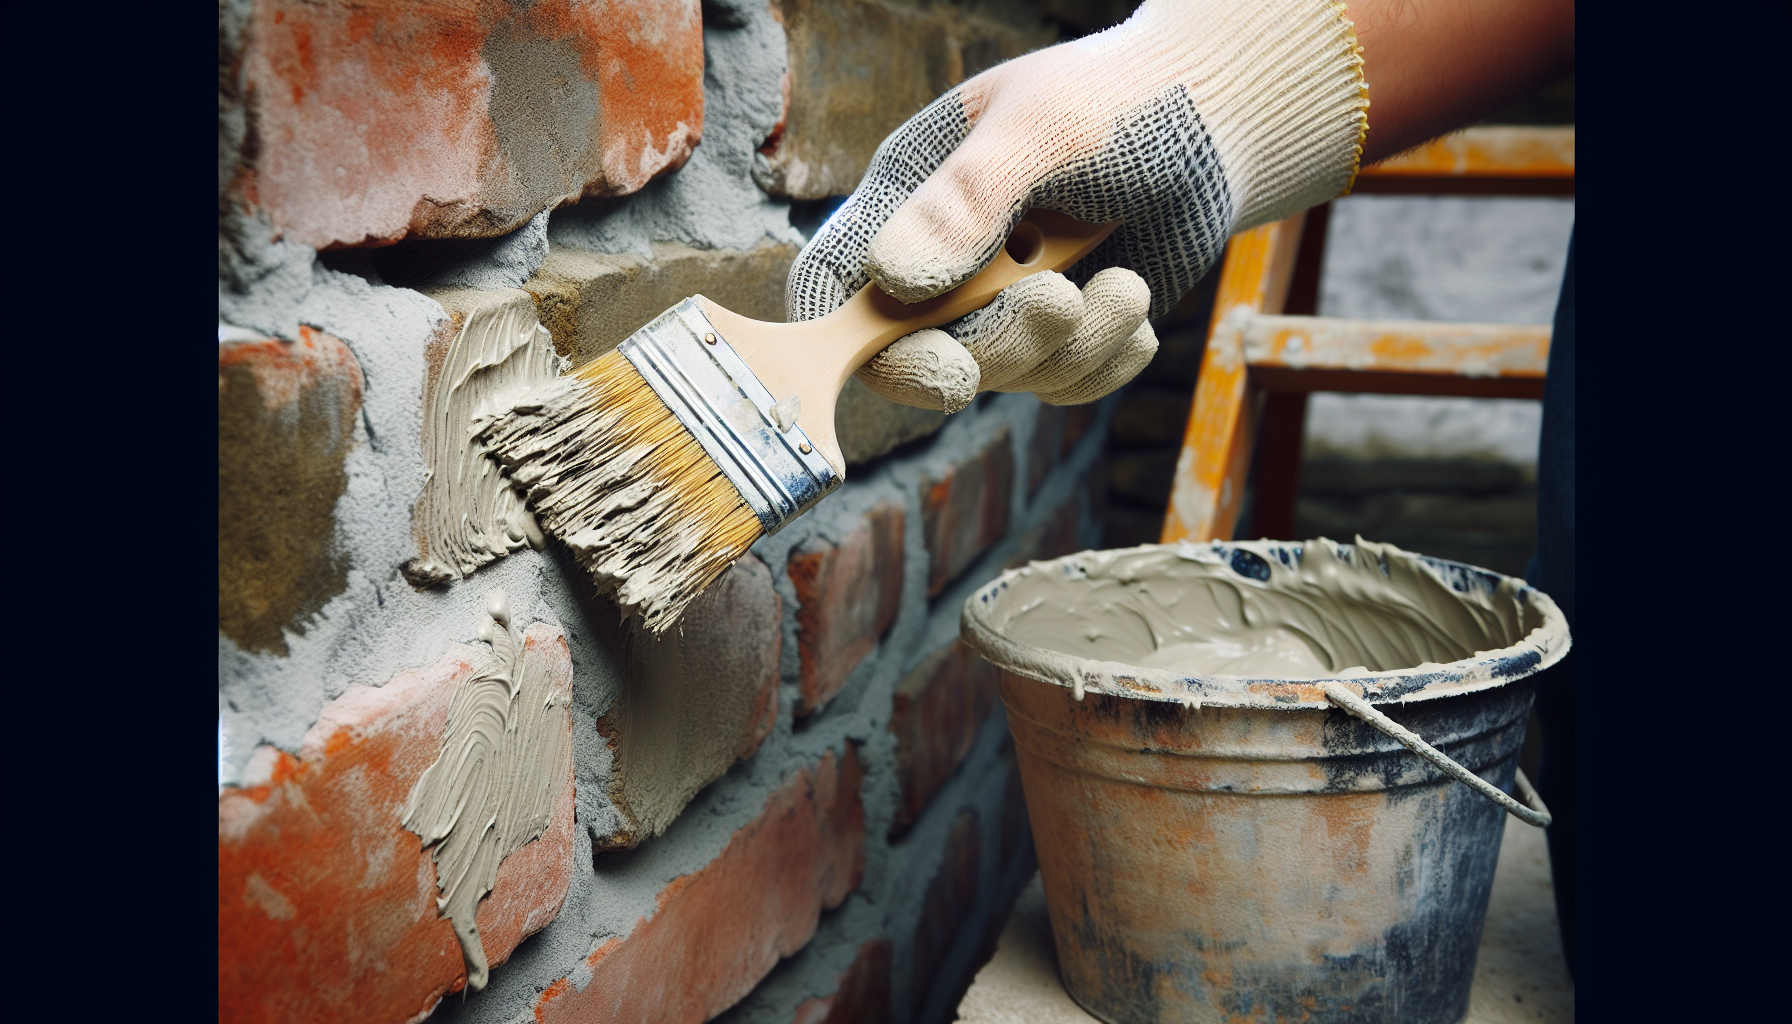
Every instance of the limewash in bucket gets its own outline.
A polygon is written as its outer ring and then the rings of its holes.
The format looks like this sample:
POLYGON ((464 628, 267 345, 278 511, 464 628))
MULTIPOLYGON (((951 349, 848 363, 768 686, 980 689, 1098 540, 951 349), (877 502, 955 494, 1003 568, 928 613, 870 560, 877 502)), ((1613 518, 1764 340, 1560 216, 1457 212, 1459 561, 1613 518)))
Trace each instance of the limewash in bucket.
POLYGON ((1549 598, 1517 579, 1372 543, 1321 541, 1214 542, 1086 552, 1006 572, 967 598, 960 623, 965 642, 996 666, 1051 917, 1059 977, 1072 997, 1102 1020, 1211 1024, 1249 1017, 1349 1024, 1434 1024, 1464 1017, 1505 816, 1516 806, 1547 822, 1547 810, 1511 799, 1536 673, 1559 661, 1571 647, 1565 620, 1549 598), (1450 766, 1409 745, 1402 732, 1450 766))
POLYGON ((1363 542, 1344 546, 1324 539, 1306 542, 1288 560, 1235 547, 1226 552, 1190 545, 1096 553, 1010 578, 1012 592, 992 610, 990 625, 1009 640, 1073 657, 1177 673, 1262 679, 1314 679, 1348 677, 1440 665, 1515 645, 1537 626, 1537 617, 1510 587, 1458 589, 1435 570, 1397 548, 1363 542))

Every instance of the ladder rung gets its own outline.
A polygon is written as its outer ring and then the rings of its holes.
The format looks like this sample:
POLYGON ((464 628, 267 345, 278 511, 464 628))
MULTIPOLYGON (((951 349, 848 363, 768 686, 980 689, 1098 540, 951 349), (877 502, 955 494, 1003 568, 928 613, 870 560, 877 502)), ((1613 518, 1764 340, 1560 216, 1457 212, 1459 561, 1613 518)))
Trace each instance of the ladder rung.
POLYGON ((1362 169, 1353 188, 1353 193, 1448 194, 1573 194, 1575 170, 1575 131, 1573 126, 1481 126, 1453 133, 1362 169))
POLYGON ((1252 369, 1279 368, 1294 371, 1330 370, 1463 376, 1473 378, 1517 377, 1541 380, 1546 375, 1551 329, 1549 325, 1513 325, 1431 322, 1365 321, 1324 317, 1277 315, 1252 315, 1242 321, 1245 361, 1252 369))

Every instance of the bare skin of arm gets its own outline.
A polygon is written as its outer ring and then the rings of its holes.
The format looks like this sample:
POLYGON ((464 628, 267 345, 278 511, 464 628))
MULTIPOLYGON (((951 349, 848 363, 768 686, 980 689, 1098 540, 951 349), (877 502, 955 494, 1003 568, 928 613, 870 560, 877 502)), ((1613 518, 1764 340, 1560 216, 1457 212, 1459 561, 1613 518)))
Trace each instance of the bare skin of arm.
POLYGON ((1370 89, 1369 127, 1362 163, 1374 163, 1481 118, 1565 76, 1574 69, 1574 0, 1355 0, 1347 5, 1363 52, 1365 77, 1370 89))

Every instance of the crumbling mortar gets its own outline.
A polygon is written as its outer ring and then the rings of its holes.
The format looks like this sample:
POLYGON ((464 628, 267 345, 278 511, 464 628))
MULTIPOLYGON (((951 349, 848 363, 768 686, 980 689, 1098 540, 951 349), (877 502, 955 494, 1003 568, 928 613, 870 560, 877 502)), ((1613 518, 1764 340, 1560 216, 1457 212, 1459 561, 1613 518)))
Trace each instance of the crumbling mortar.
MULTIPOLYGON (((790 529, 755 546, 784 605, 778 719, 759 751, 697 794, 664 834, 627 853, 594 855, 592 836, 614 828, 615 811, 604 795, 615 771, 612 751, 594 727, 621 691, 622 633, 613 605, 593 593, 562 547, 514 554, 449 587, 420 593, 403 583, 394 567, 417 552, 409 512, 423 481, 419 418, 427 345, 448 318, 439 304, 408 288, 389 286, 372 256, 318 255, 304 246, 276 240, 266 220, 226 210, 220 221, 220 321, 290 340, 304 322, 344 340, 361 364, 367 392, 346 468, 350 484, 335 508, 339 543, 351 562, 347 588, 290 638, 291 655, 283 659, 249 654, 220 637, 221 780, 233 782, 258 743, 294 751, 324 705, 354 683, 378 686, 403 671, 439 662, 451 642, 467 641, 490 588, 508 590, 519 622, 548 621, 564 631, 574 667, 573 717, 578 820, 572 885, 558 917, 496 968, 484 993, 449 996, 433 1020, 526 1020, 545 986, 565 977, 588 984, 583 959, 604 940, 631 934, 669 881, 707 866, 790 775, 854 744, 864 772, 866 881, 839 909, 825 913, 814 940, 776 970, 728 1019, 784 1019, 801 998, 829 993, 861 943, 879 935, 895 941, 897 1003, 906 1009, 906 967, 915 921, 959 806, 977 807, 986 850, 997 850, 1002 790, 996 755, 1006 719, 991 714, 969 758, 899 846, 885 840, 900 797, 889 721, 893 690, 919 647, 951 641, 957 614, 950 596, 929 603, 918 481, 973 453, 1006 424, 1019 468, 1008 536, 961 579, 984 575, 1012 545, 1018 526, 1041 518, 1096 452, 1087 439, 1029 506, 1022 486, 1037 403, 1024 396, 999 396, 949 420, 939 435, 859 471, 845 489, 790 529), (834 702, 796 729, 796 595, 785 570, 790 549, 813 535, 837 541, 867 507, 894 497, 905 507, 904 590, 895 623, 834 702), (905 859, 926 849, 925 867, 905 859)), ((686 167, 627 200, 566 208, 433 273, 469 285, 515 284, 541 250, 536 235, 601 252, 651 251, 653 241, 674 241, 705 248, 750 248, 765 240, 800 243, 784 204, 767 199, 750 180, 751 155, 780 112, 785 40, 763 4, 744 3, 706 27, 706 138, 686 167)), ((227 151, 241 128, 220 114, 220 195, 227 151)), ((986 856, 984 886, 999 866, 986 856)))
POLYGON ((789 223, 789 203, 771 200, 750 177, 754 154, 781 117, 783 101, 781 86, 787 62, 785 33, 765 3, 712 1, 704 5, 705 103, 703 139, 681 171, 652 181, 624 203, 594 203, 589 201, 557 210, 549 222, 550 243, 605 253, 637 253, 651 259, 653 241, 679 241, 698 248, 752 249, 765 240, 801 245, 804 239, 789 223))
MULTIPOLYGON (((918 1019, 942 1020, 951 1017, 950 1008, 941 1002, 943 994, 954 991, 976 965, 974 961, 983 948, 998 913, 1005 909, 1005 901, 1011 901, 1008 886, 1017 894, 1024 878, 1016 885, 1010 877, 1018 873, 1014 865, 1001 862, 1000 830, 1007 778, 997 770, 1001 763, 1000 751, 1008 735, 1006 710, 999 703, 982 725, 971 752, 942 790, 934 797, 928 811, 944 819, 948 830, 959 810, 969 807, 977 813, 981 855, 978 864, 977 899, 944 957, 935 978, 927 1004, 910 1011, 918 1019)), ((1016 850, 1018 860, 1025 860, 1027 843, 1016 850)))
POLYGON ((892 969, 893 1020, 911 1020, 925 1008, 908 1005, 914 961, 912 940, 923 913, 926 890, 946 863, 948 838, 959 812, 968 809, 977 813, 980 845, 977 903, 942 962, 935 986, 977 952, 981 942, 979 928, 987 928, 993 889, 991 882, 998 868, 1000 813, 1006 790, 1006 778, 998 771, 1001 747, 1007 733, 1006 713, 998 706, 985 721, 969 755, 935 795, 909 832, 889 848, 910 854, 890 880, 889 889, 899 896, 886 904, 891 908, 889 925, 895 946, 892 969), (913 855, 915 851, 929 851, 923 856, 913 855))

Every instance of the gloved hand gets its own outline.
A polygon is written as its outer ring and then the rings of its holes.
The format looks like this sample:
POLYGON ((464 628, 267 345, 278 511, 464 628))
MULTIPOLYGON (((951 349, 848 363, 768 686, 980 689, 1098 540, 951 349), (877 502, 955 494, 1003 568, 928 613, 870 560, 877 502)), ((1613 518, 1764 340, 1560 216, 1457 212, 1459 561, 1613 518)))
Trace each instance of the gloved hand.
POLYGON ((903 302, 921 301, 956 287, 987 265, 1026 210, 1039 205, 1094 223, 1121 221, 1120 228, 1066 275, 1042 272, 1008 287, 988 307, 937 330, 919 331, 893 344, 859 371, 860 380, 894 402, 952 412, 965 407, 979 390, 1032 391, 1055 405, 1097 400, 1132 378, 1154 355, 1157 342, 1145 317, 1168 311, 1213 265, 1230 233, 1287 216, 1346 192, 1358 166, 1368 103, 1358 48, 1342 5, 1315 0, 1149 0, 1123 25, 1009 61, 956 86, 890 135, 878 149, 862 183, 800 253, 787 283, 787 314, 792 321, 824 316, 871 280, 903 302))

